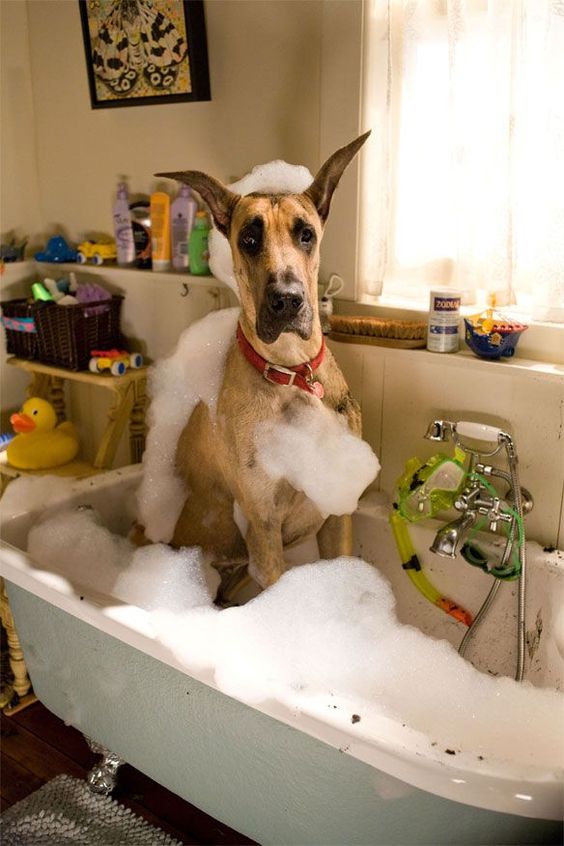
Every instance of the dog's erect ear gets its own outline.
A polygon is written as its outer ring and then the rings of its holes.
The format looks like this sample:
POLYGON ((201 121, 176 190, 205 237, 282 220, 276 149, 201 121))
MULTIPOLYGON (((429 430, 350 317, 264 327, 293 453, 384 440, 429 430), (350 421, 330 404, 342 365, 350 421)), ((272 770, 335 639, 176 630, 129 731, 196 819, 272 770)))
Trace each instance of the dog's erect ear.
POLYGON ((329 213, 332 196, 344 171, 355 155, 370 135, 370 130, 354 141, 339 149, 326 161, 317 174, 311 186, 304 192, 313 202, 323 223, 325 223, 329 213))
POLYGON ((230 222, 234 207, 240 196, 232 192, 217 180, 202 172, 196 171, 179 172, 158 173, 154 176, 171 178, 186 184, 198 192, 209 208, 213 217, 216 226, 224 235, 228 235, 230 222))

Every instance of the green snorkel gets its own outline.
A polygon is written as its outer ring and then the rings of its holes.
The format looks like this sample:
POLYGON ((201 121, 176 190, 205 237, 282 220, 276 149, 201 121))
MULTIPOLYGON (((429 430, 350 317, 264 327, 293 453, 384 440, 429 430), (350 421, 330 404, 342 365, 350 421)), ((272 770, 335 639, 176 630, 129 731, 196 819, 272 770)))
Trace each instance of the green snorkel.
POLYGON ((389 518, 390 523, 403 567, 414 585, 425 598, 458 621, 469 627, 472 623, 472 615, 458 604, 441 594, 424 574, 420 561, 416 554, 412 544, 407 521, 397 510, 397 504, 395 503, 389 518))
POLYGON ((443 454, 436 454, 426 462, 414 457, 407 461, 404 472, 397 482, 398 497, 393 507, 389 520, 403 567, 413 584, 425 598, 458 621, 470 626, 472 622, 472 615, 457 603, 441 594, 426 576, 412 543, 409 531, 409 523, 433 517, 439 512, 452 507, 455 497, 464 485, 466 474, 464 467, 466 454, 457 446, 453 458, 443 454))

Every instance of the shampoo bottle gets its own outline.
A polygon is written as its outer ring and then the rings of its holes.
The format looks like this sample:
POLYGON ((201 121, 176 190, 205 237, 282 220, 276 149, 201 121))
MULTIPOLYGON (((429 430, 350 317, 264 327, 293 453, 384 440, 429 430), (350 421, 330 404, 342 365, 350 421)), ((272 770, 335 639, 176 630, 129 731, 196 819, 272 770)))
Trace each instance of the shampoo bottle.
POLYGON ((209 274, 209 262, 208 239, 210 228, 210 224, 208 216, 205 211, 197 211, 195 219, 194 227, 191 232, 189 242, 189 256, 190 272, 195 275, 205 275, 209 274))
POLYGON ((190 189, 187 185, 182 185, 178 195, 171 206, 171 226, 172 260, 173 268, 179 270, 187 270, 189 265, 188 246, 189 237, 197 210, 197 202, 192 196, 190 189))
POLYGON ((170 198, 165 192, 156 192, 151 195, 150 204, 151 229, 152 245, 152 266, 154 271, 165 271, 170 269, 171 261, 170 226, 170 198))
POLYGON ((117 261, 118 265, 125 266, 133 264, 135 259, 135 244, 130 213, 127 187, 125 183, 119 183, 116 200, 114 206, 113 213, 115 241, 116 239, 117 261))

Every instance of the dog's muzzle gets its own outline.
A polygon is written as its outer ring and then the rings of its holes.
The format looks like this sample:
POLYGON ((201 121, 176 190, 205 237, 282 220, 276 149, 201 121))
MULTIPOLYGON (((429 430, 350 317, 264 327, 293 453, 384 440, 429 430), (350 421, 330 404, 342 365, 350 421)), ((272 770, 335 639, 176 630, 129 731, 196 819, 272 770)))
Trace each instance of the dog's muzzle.
POLYGON ((266 294, 268 307, 272 315, 281 319, 292 319, 298 314, 302 307, 304 302, 303 293, 297 289, 288 291, 284 289, 281 289, 277 288, 268 289, 266 294))
POLYGON ((305 293, 303 283, 291 273, 286 273, 282 277, 272 276, 269 280, 266 287, 263 302, 259 311, 257 322, 257 334, 261 340, 267 343, 273 343, 282 332, 294 332, 304 339, 308 339, 311 334, 312 310, 305 293))

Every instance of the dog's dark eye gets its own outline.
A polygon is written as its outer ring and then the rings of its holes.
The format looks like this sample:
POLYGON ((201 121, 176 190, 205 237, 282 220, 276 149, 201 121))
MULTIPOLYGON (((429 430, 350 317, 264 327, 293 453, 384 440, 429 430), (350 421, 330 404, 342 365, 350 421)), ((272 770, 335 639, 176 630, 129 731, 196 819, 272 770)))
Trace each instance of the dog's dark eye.
POLYGON ((295 240, 295 243, 307 253, 311 252, 316 241, 316 234, 314 229, 302 218, 296 218, 293 225, 292 234, 295 240))
POLYGON ((244 226, 239 235, 238 242, 239 248, 248 255, 252 256, 257 255, 261 248, 262 243, 263 227, 262 220, 258 218, 244 226))
POLYGON ((252 233, 246 233, 241 236, 240 240, 240 244, 245 250, 250 251, 254 250, 258 245, 259 241, 252 233))

